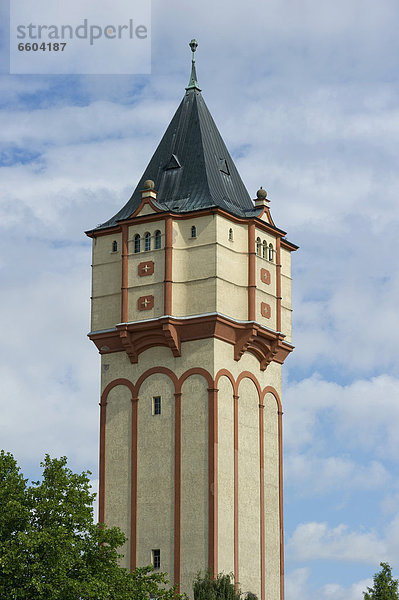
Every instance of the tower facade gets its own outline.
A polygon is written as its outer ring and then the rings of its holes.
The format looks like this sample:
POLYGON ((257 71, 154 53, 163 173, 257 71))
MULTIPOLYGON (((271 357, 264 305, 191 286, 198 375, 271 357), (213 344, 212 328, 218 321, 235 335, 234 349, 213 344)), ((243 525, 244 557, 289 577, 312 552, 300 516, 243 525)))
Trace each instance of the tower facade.
POLYGON ((264 190, 252 202, 200 93, 193 60, 191 78, 182 101, 129 201, 113 218, 87 233, 93 240, 92 317, 90 337, 101 353, 101 388, 99 520, 122 528, 129 539, 124 550, 124 566, 132 568, 152 563, 191 596, 192 582, 198 571, 233 572, 243 591, 254 591, 261 600, 282 600, 284 594, 282 483, 282 443, 281 368, 291 350, 291 295, 290 254, 297 248, 273 222, 264 190))

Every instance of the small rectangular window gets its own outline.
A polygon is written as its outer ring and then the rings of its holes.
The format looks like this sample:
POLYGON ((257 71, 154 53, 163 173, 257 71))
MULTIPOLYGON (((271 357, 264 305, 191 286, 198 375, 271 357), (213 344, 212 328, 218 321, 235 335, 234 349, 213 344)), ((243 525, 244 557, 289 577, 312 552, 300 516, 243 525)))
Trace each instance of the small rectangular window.
POLYGON ((155 415, 160 415, 161 413, 161 397, 159 396, 155 396, 157 397, 153 397, 152 414, 155 415))
POLYGON ((161 565, 160 556, 160 549, 153 549, 152 552, 152 562, 154 569, 159 569, 161 565))

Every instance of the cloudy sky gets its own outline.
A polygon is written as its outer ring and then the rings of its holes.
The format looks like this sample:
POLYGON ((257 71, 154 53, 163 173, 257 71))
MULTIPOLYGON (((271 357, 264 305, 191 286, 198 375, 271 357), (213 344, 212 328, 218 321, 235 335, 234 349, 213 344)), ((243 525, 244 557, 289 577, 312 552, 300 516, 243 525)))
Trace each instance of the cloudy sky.
POLYGON ((286 361, 284 383, 286 600, 358 600, 383 559, 399 574, 399 436, 398 310, 399 282, 397 263, 399 106, 398 102, 399 6, 396 0, 292 0, 193 2, 154 0, 152 6, 152 75, 9 75, 7 2, 1 4, 0 93, 0 183, 1 354, 0 445, 14 453, 27 476, 36 477, 43 454, 67 455, 73 470, 90 469, 97 478, 99 360, 95 347, 88 341, 91 246, 83 232, 113 215, 128 199, 184 93, 190 70, 189 39, 198 38, 197 73, 206 101, 252 197, 261 184, 268 191, 274 220, 301 249, 293 256, 294 352, 286 361))

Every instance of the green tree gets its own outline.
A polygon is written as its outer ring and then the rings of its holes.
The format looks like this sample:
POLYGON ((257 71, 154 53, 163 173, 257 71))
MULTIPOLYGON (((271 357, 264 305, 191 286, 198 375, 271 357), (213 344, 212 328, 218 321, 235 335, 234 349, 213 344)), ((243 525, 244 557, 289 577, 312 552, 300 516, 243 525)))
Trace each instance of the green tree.
POLYGON ((382 567, 381 571, 375 574, 373 580, 373 588, 367 588, 368 591, 363 593, 364 595, 364 600, 399 600, 398 584, 398 580, 393 579, 390 565, 381 561, 380 566, 382 567))
MULTIPOLYGON (((193 583, 194 600, 241 600, 242 596, 241 592, 238 586, 235 586, 233 573, 226 574, 220 573, 214 578, 209 570, 203 577, 201 573, 198 573, 196 578, 193 583)), ((257 596, 249 591, 245 596, 245 600, 257 600, 257 596)))
POLYGON ((76 475, 67 466, 67 458, 52 459, 47 455, 41 465, 43 469, 42 480, 28 485, 12 455, 1 450, 0 462, 0 598, 11 600, 146 600, 156 596, 160 600, 183 599, 171 588, 167 588, 167 581, 164 574, 153 571, 152 566, 137 569, 131 573, 118 565, 121 554, 117 551, 127 540, 119 528, 95 524, 92 517, 92 506, 95 495, 90 490, 89 471, 76 475))

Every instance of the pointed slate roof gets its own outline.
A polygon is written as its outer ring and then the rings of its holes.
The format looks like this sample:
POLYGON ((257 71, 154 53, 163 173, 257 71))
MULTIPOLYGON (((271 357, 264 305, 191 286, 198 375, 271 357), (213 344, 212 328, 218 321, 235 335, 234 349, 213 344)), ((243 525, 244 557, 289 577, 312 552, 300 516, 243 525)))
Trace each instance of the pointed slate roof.
POLYGON ((196 78, 195 65, 193 60, 191 76, 185 95, 129 201, 113 218, 96 228, 97 230, 114 226, 121 220, 128 219, 141 203, 141 191, 146 180, 154 180, 157 194, 156 205, 162 210, 182 213, 215 207, 219 207, 239 217, 253 217, 260 214, 261 209, 255 207, 244 185, 232 159, 201 94, 196 78))

